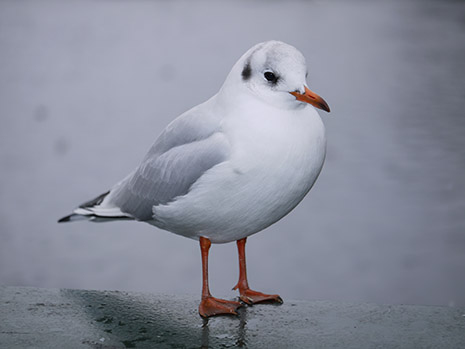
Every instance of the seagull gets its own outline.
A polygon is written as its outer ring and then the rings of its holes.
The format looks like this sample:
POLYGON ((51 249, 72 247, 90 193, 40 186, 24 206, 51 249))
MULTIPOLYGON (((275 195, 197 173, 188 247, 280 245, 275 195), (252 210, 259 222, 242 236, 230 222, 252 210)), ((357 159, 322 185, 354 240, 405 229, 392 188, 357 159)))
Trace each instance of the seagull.
POLYGON ((250 305, 263 302, 283 303, 278 294, 265 294, 249 288, 246 269, 245 245, 248 237, 268 227, 288 214, 309 192, 320 173, 325 159, 326 147, 325 129, 316 107, 329 113, 330 109, 325 100, 309 89, 306 84, 307 70, 305 58, 295 47, 280 41, 266 41, 253 46, 236 62, 218 93, 205 102, 196 106, 177 117, 165 128, 136 169, 108 191, 74 209, 70 215, 61 218, 58 222, 69 222, 83 219, 95 222, 101 221, 130 220, 145 222, 161 229, 199 241, 201 253, 203 281, 199 313, 203 318, 224 314, 237 314, 237 309, 244 303, 250 305), (212 243, 226 243, 237 242, 239 262, 239 281, 233 289, 238 289, 240 302, 215 298, 210 294, 208 276, 208 254, 212 243))

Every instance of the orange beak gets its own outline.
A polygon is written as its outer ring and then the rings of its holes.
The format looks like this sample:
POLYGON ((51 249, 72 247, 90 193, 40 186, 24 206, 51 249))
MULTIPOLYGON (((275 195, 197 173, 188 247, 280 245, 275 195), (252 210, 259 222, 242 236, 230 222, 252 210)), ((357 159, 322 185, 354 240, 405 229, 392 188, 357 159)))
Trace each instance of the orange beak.
POLYGON ((288 92, 291 94, 295 96, 297 100, 308 103, 312 105, 317 108, 321 109, 327 112, 330 112, 330 109, 328 105, 324 99, 315 93, 310 90, 305 86, 305 92, 306 93, 302 94, 296 91, 294 92, 288 92))

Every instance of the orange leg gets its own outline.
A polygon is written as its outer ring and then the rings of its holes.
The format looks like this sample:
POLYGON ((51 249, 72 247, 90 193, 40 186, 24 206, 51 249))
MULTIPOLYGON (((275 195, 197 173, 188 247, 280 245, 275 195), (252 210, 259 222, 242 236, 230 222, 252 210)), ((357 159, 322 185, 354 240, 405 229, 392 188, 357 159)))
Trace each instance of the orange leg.
POLYGON ((247 237, 237 241, 238 252, 239 260, 239 280, 233 290, 239 289, 240 295, 240 299, 244 302, 250 305, 256 303, 266 302, 277 303, 284 303, 279 295, 270 295, 255 291, 251 290, 248 285, 246 267, 245 246, 247 237))
POLYGON ((214 298, 210 293, 208 281, 208 255, 211 244, 210 240, 204 237, 200 237, 200 243, 202 259, 202 275, 203 279, 202 296, 201 302, 199 306, 199 313, 202 317, 206 318, 211 316, 223 314, 230 314, 237 315, 236 310, 242 305, 239 302, 223 300, 223 299, 214 298))

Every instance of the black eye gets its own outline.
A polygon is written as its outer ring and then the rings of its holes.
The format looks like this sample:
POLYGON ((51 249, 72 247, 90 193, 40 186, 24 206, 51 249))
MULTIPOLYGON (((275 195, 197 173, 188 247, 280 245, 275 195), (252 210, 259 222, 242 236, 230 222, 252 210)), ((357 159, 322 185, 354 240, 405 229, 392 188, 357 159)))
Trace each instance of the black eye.
POLYGON ((274 83, 276 83, 278 79, 278 77, 272 72, 267 71, 267 72, 264 73, 264 76, 267 81, 274 83))

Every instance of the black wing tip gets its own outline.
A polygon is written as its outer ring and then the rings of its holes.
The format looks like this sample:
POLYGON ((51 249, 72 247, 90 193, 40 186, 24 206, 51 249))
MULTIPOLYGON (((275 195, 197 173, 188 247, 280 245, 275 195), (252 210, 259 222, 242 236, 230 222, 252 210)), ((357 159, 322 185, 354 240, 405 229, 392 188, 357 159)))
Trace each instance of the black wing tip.
MULTIPOLYGON (((95 198, 80 205, 79 208, 86 208, 95 206, 100 204, 104 199, 110 192, 111 191, 108 191, 104 193, 95 198)), ((76 216, 78 214, 73 213, 69 215, 61 218, 57 221, 57 223, 61 223, 70 222, 72 217, 76 216)))
POLYGON ((63 217, 56 222, 59 223, 70 222, 71 218, 74 215, 73 214, 63 217))
POLYGON ((96 206, 100 204, 101 204, 104 199, 110 192, 111 191, 108 191, 104 193, 95 198, 80 205, 79 208, 86 208, 96 206))

